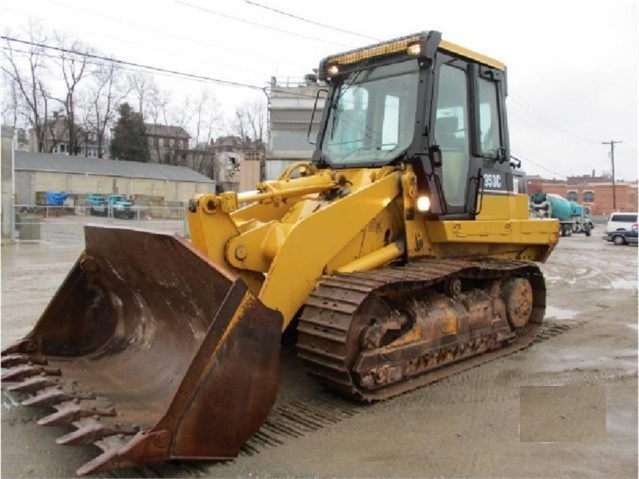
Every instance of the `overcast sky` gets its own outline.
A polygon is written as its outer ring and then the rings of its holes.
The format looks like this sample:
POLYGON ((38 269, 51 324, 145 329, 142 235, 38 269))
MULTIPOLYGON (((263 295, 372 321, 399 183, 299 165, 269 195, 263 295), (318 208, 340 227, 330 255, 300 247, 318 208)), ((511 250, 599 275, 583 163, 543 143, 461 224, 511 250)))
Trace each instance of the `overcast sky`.
MULTIPOLYGON (((446 39, 498 59, 508 66, 509 97, 508 104, 512 153, 522 159, 525 171, 549 178, 605 172, 611 169, 608 140, 624 141, 615 146, 616 179, 637 179, 638 0, 525 0, 521 1, 465 0, 395 0, 391 2, 332 0, 315 1, 293 0, 161 0, 147 1, 25 0, 10 2, 2 1, 1 25, 23 39, 30 19, 41 23, 48 30, 58 30, 120 60, 263 87, 273 75, 281 82, 298 80, 317 66, 322 57, 345 50, 423 30, 440 30, 446 39)), ((225 87, 212 83, 208 84, 229 113, 235 104, 265 97, 259 90, 239 87, 225 87)), ((199 82, 160 75, 157 80, 178 97, 203 87, 199 82)))

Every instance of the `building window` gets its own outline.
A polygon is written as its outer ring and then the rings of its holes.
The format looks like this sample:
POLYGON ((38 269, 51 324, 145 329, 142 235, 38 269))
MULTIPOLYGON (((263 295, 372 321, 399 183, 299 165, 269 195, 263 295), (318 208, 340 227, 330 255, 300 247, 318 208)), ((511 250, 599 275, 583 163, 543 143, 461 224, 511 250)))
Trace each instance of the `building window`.
POLYGON ((586 203, 590 203, 594 202, 595 198, 594 192, 592 191, 584 191, 583 197, 583 201, 586 203))
POLYGON ((154 146, 154 137, 149 137, 149 144, 150 146, 154 146))
POLYGON ((567 198, 569 201, 573 201, 577 202, 578 200, 578 196, 577 191, 572 190, 567 192, 567 198))

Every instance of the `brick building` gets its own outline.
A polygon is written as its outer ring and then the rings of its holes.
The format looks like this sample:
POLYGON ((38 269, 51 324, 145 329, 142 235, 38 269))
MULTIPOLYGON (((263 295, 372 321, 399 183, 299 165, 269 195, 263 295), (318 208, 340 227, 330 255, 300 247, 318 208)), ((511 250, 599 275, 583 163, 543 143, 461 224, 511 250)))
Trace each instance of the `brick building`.
POLYGON ((24 131, 18 133, 18 150, 23 151, 61 154, 82 156, 96 158, 105 156, 105 149, 104 145, 98 145, 96 132, 86 130, 78 125, 74 125, 75 129, 75 144, 70 144, 70 134, 69 130, 70 124, 68 118, 60 112, 54 112, 52 118, 48 119, 43 123, 42 128, 44 134, 43 138, 39 139, 34 128, 30 129, 28 139, 24 131), (38 144, 41 140, 42 144, 38 144))
POLYGON ((189 146, 190 135, 181 127, 169 125, 153 124, 145 124, 149 147, 151 162, 156 163, 177 165, 180 163, 177 158, 177 150, 187 150, 189 146))
POLYGON ((551 180, 538 177, 528 177, 528 193, 532 194, 540 192, 557 194, 563 197, 589 207, 593 215, 608 215, 615 210, 612 204, 616 205, 616 211, 638 211, 638 197, 637 193, 638 187, 637 181, 633 182, 615 182, 613 202, 613 185, 610 177, 595 176, 594 171, 592 175, 569 177, 565 180, 551 180))

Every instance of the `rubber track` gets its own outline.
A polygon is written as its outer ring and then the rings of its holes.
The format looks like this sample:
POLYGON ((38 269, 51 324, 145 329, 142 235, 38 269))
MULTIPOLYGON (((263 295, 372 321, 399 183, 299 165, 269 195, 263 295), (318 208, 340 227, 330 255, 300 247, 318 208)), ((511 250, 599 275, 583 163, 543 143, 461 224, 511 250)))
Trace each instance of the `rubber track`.
POLYGON ((534 292, 536 308, 545 308, 545 291, 542 273, 534 263, 522 261, 488 260, 473 261, 428 259, 414 262, 406 266, 385 268, 372 271, 336 275, 322 280, 308 299, 298 325, 298 355, 310 375, 337 392, 359 400, 370 401, 386 399, 409 391, 526 348, 534 341, 542 323, 529 324, 521 330, 515 340, 500 348, 471 357, 375 391, 361 389, 351 378, 346 358, 354 352, 348 350, 348 336, 351 332, 351 323, 358 308, 370 295, 387 296, 422 291, 455 276, 476 279, 498 279, 513 275, 537 278, 533 281, 534 292))

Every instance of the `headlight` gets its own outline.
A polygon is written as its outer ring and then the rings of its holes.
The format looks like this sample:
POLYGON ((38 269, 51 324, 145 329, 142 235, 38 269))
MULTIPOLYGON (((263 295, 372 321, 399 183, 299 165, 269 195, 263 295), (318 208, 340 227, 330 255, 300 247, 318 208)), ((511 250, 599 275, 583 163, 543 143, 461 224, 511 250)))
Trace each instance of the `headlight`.
POLYGON ((327 75, 331 77, 332 77, 336 76, 339 72, 339 69, 337 65, 334 64, 327 67, 327 75))
POLYGON ((421 53, 421 44, 419 43, 415 43, 410 45, 407 47, 407 53, 412 56, 419 56, 421 53))
POLYGON ((428 196, 421 196, 417 198, 416 207, 417 205, 417 210, 421 212, 425 212, 429 210, 431 205, 430 200, 428 196))

